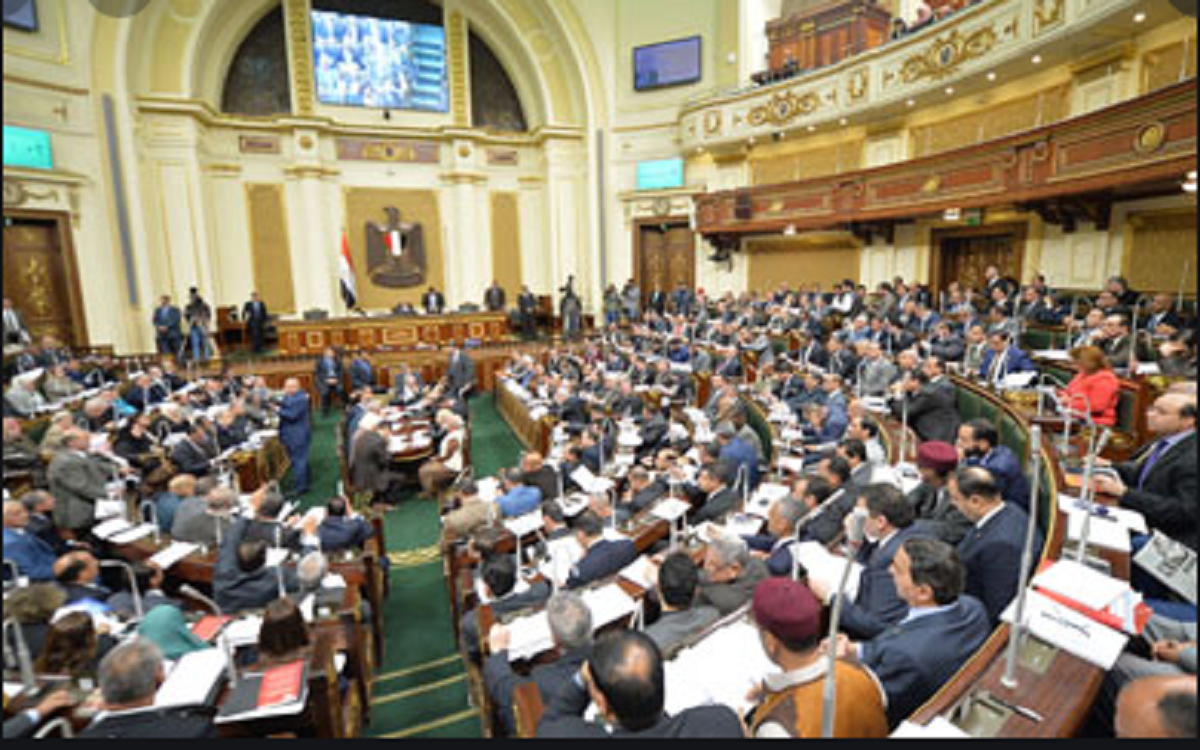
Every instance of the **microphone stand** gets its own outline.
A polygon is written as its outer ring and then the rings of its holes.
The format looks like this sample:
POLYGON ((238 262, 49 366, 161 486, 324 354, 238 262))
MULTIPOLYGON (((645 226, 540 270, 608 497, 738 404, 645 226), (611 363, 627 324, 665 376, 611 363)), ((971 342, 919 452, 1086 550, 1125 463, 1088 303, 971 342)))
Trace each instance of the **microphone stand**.
POLYGON ((1006 660, 1006 670, 1000 682, 1010 690, 1016 689, 1018 682, 1016 678, 1016 665, 1018 653, 1025 633, 1024 616, 1033 559, 1033 546, 1035 541, 1038 515, 1038 505, 1041 483, 1042 445, 1042 427, 1036 424, 1030 430, 1030 443, 1032 447, 1032 483, 1027 528, 1021 563, 1015 617, 1009 639, 1006 660))
POLYGON ((10 619, 3 622, 4 638, 4 651, 9 652, 9 643, 8 634, 11 630, 15 635, 15 655, 19 668, 22 685, 25 691, 33 691, 36 685, 36 678, 31 655, 20 624, 15 620, 10 619))
POLYGON ((145 613, 137 582, 136 575, 131 565, 122 561, 116 560, 99 560, 98 565, 102 568, 116 568, 125 571, 129 579, 135 612, 137 621, 143 619, 145 613))
MULTIPOLYGON (((854 562, 847 556, 831 614, 828 641, 827 671, 825 676, 821 720, 821 735, 823 739, 833 738, 836 710, 836 668, 837 658, 836 639, 842 611, 846 588, 854 562)), ((857 536, 861 539, 865 517, 855 514, 853 523, 856 528, 857 536)))
POLYGON ((1085 515, 1083 521, 1075 559, 1077 563, 1083 564, 1085 559, 1087 546, 1090 535, 1090 531, 1095 492, 1092 482, 1097 456, 1103 451, 1111 437, 1111 431, 1105 427, 1097 440, 1093 429, 1092 443, 1085 472, 1082 498, 1085 515))
POLYGON ((156 546, 161 543, 160 530, 157 513, 157 508, 153 501, 147 500, 142 502, 139 508, 139 512, 140 520, 145 521, 147 507, 150 511, 150 519, 153 526, 153 539, 156 546))
POLYGON ((223 612, 220 606, 213 600, 203 594, 189 584, 184 584, 179 588, 180 593, 203 604, 210 609, 213 614, 219 617, 223 616, 223 612))
POLYGON ((909 395, 907 386, 911 378, 910 373, 906 373, 903 380, 901 409, 902 415, 902 428, 900 438, 900 443, 899 462, 903 463, 907 460, 908 444, 909 422, 909 395))

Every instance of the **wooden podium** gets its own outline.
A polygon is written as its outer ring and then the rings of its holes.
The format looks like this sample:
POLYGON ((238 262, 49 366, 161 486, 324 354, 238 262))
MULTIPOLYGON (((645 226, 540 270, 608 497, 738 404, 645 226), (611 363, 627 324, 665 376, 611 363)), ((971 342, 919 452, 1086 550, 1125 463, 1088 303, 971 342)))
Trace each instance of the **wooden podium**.
POLYGON ((890 38, 892 15, 871 0, 835 0, 766 24, 769 43, 770 68, 772 72, 790 70, 796 73, 832 65, 881 45, 890 38))

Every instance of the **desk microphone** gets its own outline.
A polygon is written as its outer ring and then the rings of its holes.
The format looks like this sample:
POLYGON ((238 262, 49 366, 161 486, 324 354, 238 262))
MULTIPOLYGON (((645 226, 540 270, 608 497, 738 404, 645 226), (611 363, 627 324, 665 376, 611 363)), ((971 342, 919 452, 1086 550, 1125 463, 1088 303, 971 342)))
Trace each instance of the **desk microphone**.
MULTIPOLYGON (((835 597, 829 625, 827 667, 824 683, 821 720, 821 736, 826 739, 833 738, 836 710, 836 673, 837 654, 836 641, 846 589, 853 564, 847 557, 835 597)), ((851 527, 851 534, 856 533, 861 537, 864 533, 865 515, 855 514, 851 527)))
POLYGON ((219 617, 223 616, 223 612, 216 602, 203 594, 189 584, 184 584, 179 588, 180 593, 205 605, 214 614, 219 617))

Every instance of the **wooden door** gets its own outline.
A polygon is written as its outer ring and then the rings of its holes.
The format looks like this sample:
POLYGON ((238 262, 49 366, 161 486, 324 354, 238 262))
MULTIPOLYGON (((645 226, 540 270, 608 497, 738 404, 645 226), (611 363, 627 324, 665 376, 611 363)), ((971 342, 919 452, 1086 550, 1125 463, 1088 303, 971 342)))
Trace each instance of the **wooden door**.
POLYGON ((1025 225, 1016 225, 1011 227, 983 227, 965 230, 942 230, 934 232, 934 245, 937 249, 939 277, 937 283, 938 290, 944 290, 955 280, 963 286, 982 290, 986 284, 985 269, 992 264, 999 269, 1002 276, 1021 280, 1025 238, 1025 225))
POLYGON ((3 240, 3 293, 24 316, 34 341, 45 335, 52 335, 64 344, 71 346, 88 346, 88 341, 74 255, 66 228, 68 220, 64 215, 44 212, 14 212, 5 213, 3 240))
POLYGON ((656 285, 668 294, 681 285, 693 290, 695 283, 695 235, 687 224, 646 224, 638 227, 637 257, 634 262, 638 272, 637 279, 645 306, 656 285))

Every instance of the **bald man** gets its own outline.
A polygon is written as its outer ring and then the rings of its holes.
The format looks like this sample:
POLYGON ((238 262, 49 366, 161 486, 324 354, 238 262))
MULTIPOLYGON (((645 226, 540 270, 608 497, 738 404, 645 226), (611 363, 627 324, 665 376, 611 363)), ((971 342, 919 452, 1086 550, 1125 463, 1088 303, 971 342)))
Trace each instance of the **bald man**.
POLYGON ((1194 676, 1154 676, 1135 681, 1125 688, 1118 699, 1115 723, 1115 733, 1118 738, 1156 739, 1196 738, 1197 684, 1194 676))

